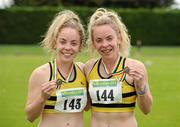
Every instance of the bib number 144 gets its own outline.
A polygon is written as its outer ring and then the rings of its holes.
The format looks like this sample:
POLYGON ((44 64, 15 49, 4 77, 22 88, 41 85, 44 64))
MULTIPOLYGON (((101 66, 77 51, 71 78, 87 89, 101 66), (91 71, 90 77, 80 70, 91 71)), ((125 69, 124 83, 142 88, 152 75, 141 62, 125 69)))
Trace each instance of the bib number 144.
POLYGON ((112 91, 112 89, 109 91, 105 90, 101 91, 97 90, 96 93, 98 102, 99 101, 114 101, 113 89, 112 91))

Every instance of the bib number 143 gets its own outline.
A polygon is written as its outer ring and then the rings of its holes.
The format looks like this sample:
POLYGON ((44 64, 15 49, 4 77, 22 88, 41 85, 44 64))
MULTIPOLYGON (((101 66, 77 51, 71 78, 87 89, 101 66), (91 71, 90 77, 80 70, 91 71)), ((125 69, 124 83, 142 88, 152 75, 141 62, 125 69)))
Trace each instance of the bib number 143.
POLYGON ((81 102, 80 104, 81 100, 79 97, 78 99, 74 99, 70 100, 66 99, 64 102, 64 110, 66 110, 70 108, 72 110, 77 109, 75 110, 80 109, 81 105, 81 102))

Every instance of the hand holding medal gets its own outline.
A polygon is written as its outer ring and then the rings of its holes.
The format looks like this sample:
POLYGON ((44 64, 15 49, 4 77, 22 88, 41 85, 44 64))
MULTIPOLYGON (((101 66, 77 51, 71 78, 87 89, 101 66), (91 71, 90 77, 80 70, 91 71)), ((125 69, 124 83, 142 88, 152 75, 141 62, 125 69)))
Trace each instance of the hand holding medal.
POLYGON ((60 79, 57 79, 56 82, 57 86, 56 88, 57 90, 59 88, 60 90, 62 83, 66 83, 66 82, 60 79))
POLYGON ((131 69, 128 74, 129 76, 133 78, 134 84, 138 92, 139 91, 146 91, 146 85, 148 84, 147 81, 148 83, 147 78, 147 73, 145 68, 143 64, 134 63, 132 64, 133 63, 129 64, 129 65, 131 69))

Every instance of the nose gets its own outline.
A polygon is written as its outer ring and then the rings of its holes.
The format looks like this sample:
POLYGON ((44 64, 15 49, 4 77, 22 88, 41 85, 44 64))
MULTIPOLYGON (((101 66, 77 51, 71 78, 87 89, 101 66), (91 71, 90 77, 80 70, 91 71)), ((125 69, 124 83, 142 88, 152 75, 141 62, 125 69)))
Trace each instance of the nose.
POLYGON ((67 50, 70 50, 71 48, 71 46, 68 42, 65 46, 66 51, 67 50))
POLYGON ((104 40, 103 41, 102 46, 105 47, 109 46, 108 45, 108 42, 104 40))

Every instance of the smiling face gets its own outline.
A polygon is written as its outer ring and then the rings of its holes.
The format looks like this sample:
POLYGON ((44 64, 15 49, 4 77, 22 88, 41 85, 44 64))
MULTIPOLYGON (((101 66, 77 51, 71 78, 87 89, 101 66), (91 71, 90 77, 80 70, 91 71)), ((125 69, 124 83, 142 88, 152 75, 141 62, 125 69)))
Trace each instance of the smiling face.
POLYGON ((76 55, 79 51, 81 46, 81 41, 79 32, 75 29, 70 27, 64 27, 66 28, 62 28, 59 33, 57 37, 56 43, 55 47, 57 51, 57 57, 61 60, 59 61, 66 62, 72 62, 76 55))
POLYGON ((110 25, 106 24, 105 25, 95 26, 94 25, 92 34, 93 40, 93 44, 94 46, 102 57, 104 59, 112 59, 117 56, 119 52, 118 43, 119 42, 116 32, 110 25))

